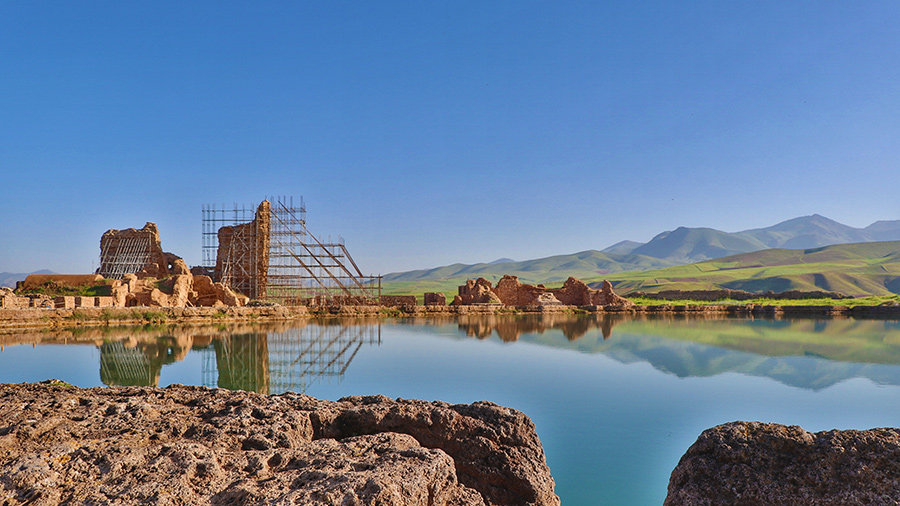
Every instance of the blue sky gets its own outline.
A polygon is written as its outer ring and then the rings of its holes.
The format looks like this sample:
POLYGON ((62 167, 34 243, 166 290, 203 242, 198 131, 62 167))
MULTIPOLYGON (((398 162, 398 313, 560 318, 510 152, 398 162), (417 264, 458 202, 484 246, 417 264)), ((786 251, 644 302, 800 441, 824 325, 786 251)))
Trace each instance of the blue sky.
POLYGON ((880 219, 900 219, 897 190, 900 185, 900 2, 743 1, 519 2, 351 2, 329 1, 251 2, 3 2, 0 12, 0 271, 87 272, 97 265, 100 235, 107 229, 159 224, 164 248, 197 265, 201 258, 201 207, 205 203, 254 205, 267 195, 304 196, 310 230, 321 236, 342 236, 364 272, 381 273, 510 257, 520 260, 606 247, 623 239, 646 241, 657 233, 680 226, 705 226, 733 232, 817 213, 858 228, 880 219))

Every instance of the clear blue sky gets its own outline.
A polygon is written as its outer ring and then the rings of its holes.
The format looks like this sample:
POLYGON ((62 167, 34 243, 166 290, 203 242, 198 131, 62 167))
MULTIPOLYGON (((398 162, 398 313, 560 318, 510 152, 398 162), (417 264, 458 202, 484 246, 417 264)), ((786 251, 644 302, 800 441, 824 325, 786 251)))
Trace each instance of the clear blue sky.
POLYGON ((606 247, 623 239, 647 241, 656 233, 684 225, 738 231, 816 213, 859 228, 879 219, 900 219, 900 1, 850 2, 794 1, 351 2, 303 0, 279 2, 2 2, 0 12, 0 271, 88 272, 97 263, 100 235, 106 230, 158 222, 165 248, 198 265, 203 203, 254 205, 267 195, 304 196, 310 229, 319 236, 342 235, 364 272, 379 273, 511 257, 520 260, 606 247))

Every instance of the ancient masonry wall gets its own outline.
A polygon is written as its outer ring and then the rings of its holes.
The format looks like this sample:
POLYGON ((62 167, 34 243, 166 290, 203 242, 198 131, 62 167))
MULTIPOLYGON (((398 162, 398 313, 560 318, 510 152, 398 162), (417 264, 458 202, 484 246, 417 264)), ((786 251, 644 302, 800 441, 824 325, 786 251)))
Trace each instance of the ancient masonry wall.
POLYGON ((100 244, 101 254, 100 267, 97 273, 105 278, 120 279, 126 274, 144 271, 150 276, 160 278, 168 275, 168 263, 167 258, 161 247, 161 241, 156 223, 147 222, 143 228, 139 229, 130 228, 121 230, 111 229, 102 235, 100 244))
POLYGON ((215 279, 222 282, 237 291, 253 299, 265 298, 268 281, 269 250, 271 221, 271 210, 269 201, 265 200, 258 207, 253 221, 238 225, 221 227, 218 232, 218 246, 215 270, 215 279))

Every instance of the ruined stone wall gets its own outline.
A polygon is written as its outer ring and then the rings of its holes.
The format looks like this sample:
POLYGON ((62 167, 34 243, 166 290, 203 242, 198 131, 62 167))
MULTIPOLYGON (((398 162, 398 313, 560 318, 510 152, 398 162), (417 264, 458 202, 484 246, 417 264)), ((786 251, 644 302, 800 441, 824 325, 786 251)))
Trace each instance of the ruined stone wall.
POLYGON ((440 292, 429 292, 424 294, 424 304, 427 306, 447 306, 446 298, 445 294, 440 292))
POLYGON ((501 303, 508 306, 527 307, 557 305, 588 306, 632 306, 632 302, 615 294, 610 283, 605 280, 600 290, 593 289, 576 278, 570 276, 561 288, 549 289, 542 284, 532 285, 519 282, 517 276, 505 275, 494 288, 489 281, 483 278, 468 280, 466 284, 459 287, 459 293, 453 301, 453 305, 462 305, 484 303, 501 303))
POLYGON ((218 232, 218 246, 215 270, 215 279, 224 283, 233 289, 253 299, 265 298, 267 283, 271 221, 270 203, 265 199, 259 206, 253 221, 238 225, 221 227, 218 232))
POLYGON ((101 252, 101 260, 98 272, 102 277, 120 279, 124 274, 143 272, 150 277, 162 278, 169 274, 168 267, 169 263, 166 256, 161 247, 161 241, 157 226, 154 222, 147 222, 143 228, 139 229, 130 228, 121 230, 111 229, 102 234, 100 246, 101 252))
POLYGON ((382 306, 413 306, 417 305, 417 300, 416 296, 383 295, 381 295, 379 300, 382 306))

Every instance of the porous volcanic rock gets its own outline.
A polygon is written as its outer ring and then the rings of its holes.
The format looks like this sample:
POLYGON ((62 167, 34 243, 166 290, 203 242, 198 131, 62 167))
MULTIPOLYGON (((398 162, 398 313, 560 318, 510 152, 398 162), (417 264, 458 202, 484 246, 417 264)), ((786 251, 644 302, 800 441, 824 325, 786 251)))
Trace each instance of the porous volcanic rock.
POLYGON ((737 505, 798 506, 895 505, 900 503, 900 429, 888 428, 865 430, 835 430, 811 433, 799 427, 757 422, 733 422, 706 430, 688 450, 671 475, 665 506, 727 506, 737 505))
POLYGON ((390 399, 382 396, 346 398, 334 403, 295 393, 269 396, 246 392, 179 386, 165 388, 121 387, 81 389, 53 380, 37 384, 0 384, 0 504, 169 504, 174 505, 313 504, 452 505, 560 505, 532 422, 520 412, 485 402, 466 405, 390 399))

